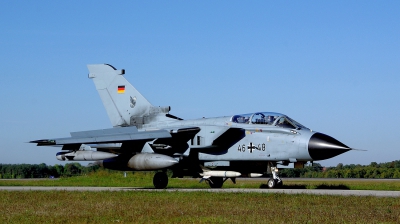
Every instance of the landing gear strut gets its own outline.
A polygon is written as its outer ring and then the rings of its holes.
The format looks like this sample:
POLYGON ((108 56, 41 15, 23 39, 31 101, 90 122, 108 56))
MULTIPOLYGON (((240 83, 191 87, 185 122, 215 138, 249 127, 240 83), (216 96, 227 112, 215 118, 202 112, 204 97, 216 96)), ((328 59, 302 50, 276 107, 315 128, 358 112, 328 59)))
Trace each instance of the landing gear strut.
POLYGON ((163 189, 167 187, 168 183, 168 177, 166 173, 167 172, 159 172, 155 174, 153 178, 153 184, 156 189, 163 189))
POLYGON ((283 182, 280 178, 278 173, 278 169, 274 163, 271 163, 271 165, 270 169, 272 174, 272 178, 268 180, 267 185, 270 188, 282 187, 283 183, 283 182))

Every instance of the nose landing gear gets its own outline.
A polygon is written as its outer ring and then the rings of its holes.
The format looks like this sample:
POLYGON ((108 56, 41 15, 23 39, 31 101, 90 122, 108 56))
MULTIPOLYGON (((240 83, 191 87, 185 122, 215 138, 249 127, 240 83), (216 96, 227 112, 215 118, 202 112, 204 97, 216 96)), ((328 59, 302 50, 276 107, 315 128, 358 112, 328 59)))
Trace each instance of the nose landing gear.
POLYGON ((270 188, 277 188, 282 187, 283 183, 283 182, 280 178, 278 173, 278 169, 274 163, 271 163, 271 165, 270 170, 272 174, 272 178, 269 179, 267 183, 267 186, 270 188))

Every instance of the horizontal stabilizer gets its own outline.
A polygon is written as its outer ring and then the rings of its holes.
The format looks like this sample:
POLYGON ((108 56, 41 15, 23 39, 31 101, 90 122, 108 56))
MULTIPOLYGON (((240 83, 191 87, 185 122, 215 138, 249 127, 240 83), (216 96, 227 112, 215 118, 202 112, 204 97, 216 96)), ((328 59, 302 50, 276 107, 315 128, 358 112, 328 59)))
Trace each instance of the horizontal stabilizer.
POLYGON ((150 141, 159 138, 171 138, 171 134, 166 130, 156 130, 154 131, 147 131, 131 133, 119 133, 94 136, 95 135, 88 134, 88 136, 80 135, 81 134, 75 135, 74 133, 74 137, 64 138, 51 139, 47 139, 32 141, 29 143, 36 143, 40 146, 51 145, 57 145, 80 144, 88 144, 111 143, 120 143, 129 141, 146 140, 150 141))
POLYGON ((107 135, 93 137, 65 138, 56 140, 57 145, 58 144, 65 144, 88 143, 116 143, 128 141, 141 140, 152 140, 158 138, 170 138, 171 136, 167 131, 163 130, 159 130, 157 131, 153 131, 139 132, 130 134, 126 133, 127 134, 107 135))

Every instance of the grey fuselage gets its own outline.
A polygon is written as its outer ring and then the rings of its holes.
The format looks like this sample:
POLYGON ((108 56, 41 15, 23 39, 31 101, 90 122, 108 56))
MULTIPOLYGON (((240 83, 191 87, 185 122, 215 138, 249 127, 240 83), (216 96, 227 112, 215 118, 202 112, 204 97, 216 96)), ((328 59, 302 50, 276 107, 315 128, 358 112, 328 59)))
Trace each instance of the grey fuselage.
MULTIPOLYGON (((205 118, 190 120, 184 120, 168 122, 157 122, 143 125, 141 129, 143 131, 157 129, 168 129, 168 127, 186 127, 195 126, 200 128, 200 131, 191 139, 187 142, 188 146, 187 150, 198 151, 198 159, 201 161, 273 161, 285 163, 294 162, 304 162, 317 160, 320 158, 313 158, 309 151, 309 143, 312 136, 317 133, 303 126, 285 127, 279 126, 276 121, 272 124, 253 123, 249 121, 246 123, 239 123, 232 120, 236 116, 232 116, 213 118, 205 118), (229 129, 230 133, 225 132, 229 129)), ((272 113, 276 116, 287 118, 282 114, 272 113)), ((188 154, 187 151, 182 154, 188 154)))

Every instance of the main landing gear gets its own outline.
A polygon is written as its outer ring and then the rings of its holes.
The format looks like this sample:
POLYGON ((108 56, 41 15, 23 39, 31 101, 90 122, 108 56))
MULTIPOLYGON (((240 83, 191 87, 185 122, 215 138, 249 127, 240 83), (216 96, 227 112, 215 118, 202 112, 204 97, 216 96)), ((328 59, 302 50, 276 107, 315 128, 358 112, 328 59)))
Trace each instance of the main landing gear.
POLYGON ((153 180, 153 184, 156 189, 165 189, 167 187, 168 183, 168 177, 166 173, 167 172, 158 172, 154 175, 153 180))
POLYGON ((277 188, 282 187, 283 183, 283 182, 280 178, 278 172, 278 167, 277 169, 276 164, 271 163, 271 165, 274 167, 270 167, 271 172, 272 174, 272 178, 269 179, 267 183, 267 186, 270 188, 277 188))

